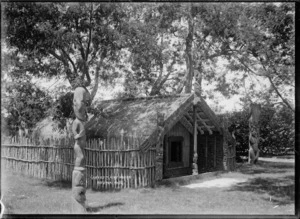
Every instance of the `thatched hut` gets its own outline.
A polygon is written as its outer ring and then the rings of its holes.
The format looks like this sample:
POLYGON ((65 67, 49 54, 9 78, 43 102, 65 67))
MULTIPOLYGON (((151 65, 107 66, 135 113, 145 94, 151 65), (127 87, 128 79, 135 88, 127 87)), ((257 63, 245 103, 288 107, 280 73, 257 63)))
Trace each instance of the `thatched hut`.
POLYGON ((126 135, 130 135, 134 134, 142 138, 140 149, 145 150, 152 148, 157 148, 156 171, 157 175, 156 179, 167 178, 179 176, 195 174, 211 171, 224 170, 224 160, 226 163, 226 149, 223 143, 224 130, 220 123, 218 118, 206 103, 203 98, 195 94, 184 94, 183 95, 156 97, 139 98, 116 100, 108 100, 100 102, 97 107, 103 111, 108 112, 106 117, 99 115, 94 118, 87 130, 88 138, 106 138, 110 136, 126 135), (197 152, 196 159, 194 153, 197 152), (197 171, 193 171, 196 167, 197 171))

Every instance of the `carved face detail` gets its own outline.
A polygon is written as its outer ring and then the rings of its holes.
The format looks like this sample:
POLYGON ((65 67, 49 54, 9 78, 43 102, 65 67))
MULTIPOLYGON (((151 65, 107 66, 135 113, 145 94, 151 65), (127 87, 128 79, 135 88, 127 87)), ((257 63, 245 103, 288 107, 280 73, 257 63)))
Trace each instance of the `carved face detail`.
POLYGON ((77 87, 74 92, 73 105, 73 107, 76 118, 83 121, 87 121, 87 110, 91 103, 91 98, 90 94, 85 88, 81 87, 77 87))

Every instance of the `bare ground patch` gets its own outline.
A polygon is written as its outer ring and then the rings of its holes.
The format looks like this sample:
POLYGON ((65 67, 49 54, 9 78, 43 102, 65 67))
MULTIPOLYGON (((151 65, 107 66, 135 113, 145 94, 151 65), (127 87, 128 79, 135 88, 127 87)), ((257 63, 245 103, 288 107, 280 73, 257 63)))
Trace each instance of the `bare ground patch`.
MULTIPOLYGON (((236 172, 223 173, 185 182, 185 185, 196 183, 204 183, 211 180, 234 179, 242 179, 242 181, 226 187, 221 187, 215 186, 200 188, 186 188, 179 184, 169 183, 161 184, 154 188, 128 189, 117 191, 107 191, 103 192, 88 190, 87 197, 90 207, 90 214, 275 214, 294 215, 294 163, 266 162, 261 162, 255 166, 250 166, 246 164, 240 164, 236 172)), ((9 172, 3 173, 2 182, 3 200, 8 214, 71 214, 72 205, 71 188, 70 183, 36 179, 9 172)))

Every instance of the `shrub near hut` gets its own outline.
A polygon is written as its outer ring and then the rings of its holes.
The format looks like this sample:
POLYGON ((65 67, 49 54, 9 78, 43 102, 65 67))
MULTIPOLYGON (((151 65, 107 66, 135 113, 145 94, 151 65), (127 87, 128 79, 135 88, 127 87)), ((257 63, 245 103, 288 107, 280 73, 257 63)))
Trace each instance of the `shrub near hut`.
MULTIPOLYGON (((294 138, 295 134, 294 123, 294 115, 291 111, 284 107, 277 109, 273 107, 269 106, 263 106, 262 108, 260 124, 260 135, 261 139, 260 142, 259 147, 261 151, 261 155, 269 156, 282 154, 289 149, 294 149, 294 138)), ((245 110, 228 114, 229 121, 236 124, 236 139, 237 143, 236 148, 237 157, 244 156, 248 156, 249 131, 248 120, 248 110, 245 110)))

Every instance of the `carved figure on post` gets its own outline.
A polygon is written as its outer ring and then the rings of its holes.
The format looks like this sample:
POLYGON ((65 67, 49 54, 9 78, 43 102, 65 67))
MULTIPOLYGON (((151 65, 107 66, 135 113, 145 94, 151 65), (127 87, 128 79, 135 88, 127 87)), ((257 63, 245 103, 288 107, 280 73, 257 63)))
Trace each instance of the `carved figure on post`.
POLYGON ((74 148, 75 156, 75 163, 73 172, 72 177, 72 190, 73 196, 78 203, 80 204, 83 211, 86 211, 86 195, 85 197, 86 189, 86 175, 85 162, 84 149, 86 145, 86 135, 85 126, 88 118, 87 114, 87 110, 91 103, 91 98, 90 94, 86 88, 82 87, 77 87, 74 92, 73 104, 73 108, 76 118, 72 125, 72 132, 74 136, 75 142, 74 148))
POLYGON ((164 118, 164 114, 159 112, 157 112, 157 124, 158 128, 156 150, 156 154, 155 177, 156 181, 158 181, 162 180, 163 176, 163 149, 162 140, 163 136, 164 118))
POLYGON ((261 106, 258 104, 251 104, 250 108, 249 125, 249 155, 248 162, 251 164, 255 164, 258 160, 260 149, 259 151, 258 143, 259 145, 260 131, 259 122, 261 111, 261 106))

